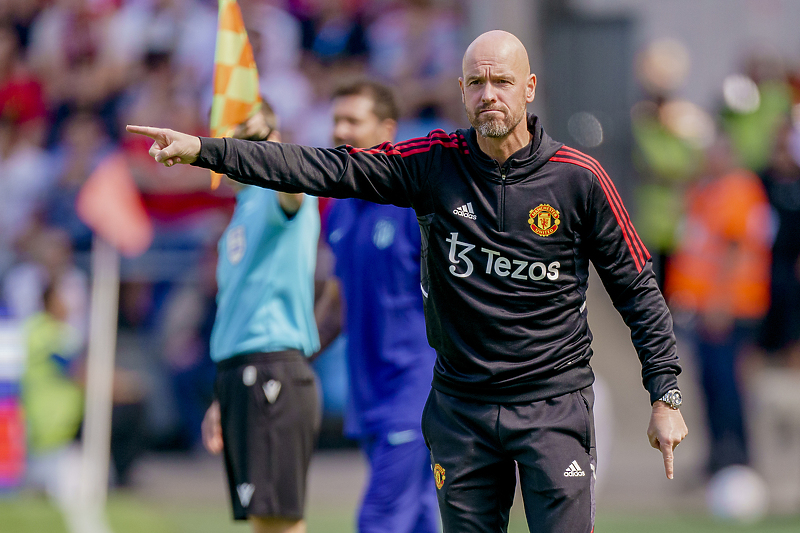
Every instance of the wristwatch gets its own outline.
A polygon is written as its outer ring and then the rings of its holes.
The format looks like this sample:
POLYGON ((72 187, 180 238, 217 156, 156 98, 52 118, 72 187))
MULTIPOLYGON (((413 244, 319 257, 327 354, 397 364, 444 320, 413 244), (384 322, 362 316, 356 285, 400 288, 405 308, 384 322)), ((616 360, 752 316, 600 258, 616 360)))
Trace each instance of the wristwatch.
POLYGON ((670 407, 677 410, 681 406, 682 402, 682 395, 680 389, 671 389, 664 394, 659 400, 665 403, 670 407))

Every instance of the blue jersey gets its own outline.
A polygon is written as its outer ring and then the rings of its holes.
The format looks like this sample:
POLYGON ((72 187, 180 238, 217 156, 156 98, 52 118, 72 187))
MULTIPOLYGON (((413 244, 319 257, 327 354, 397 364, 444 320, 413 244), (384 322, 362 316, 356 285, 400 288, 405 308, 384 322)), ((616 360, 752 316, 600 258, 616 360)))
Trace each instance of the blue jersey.
POLYGON ((422 412, 432 381, 435 352, 428 346, 420 282, 420 230, 413 210, 350 199, 335 201, 328 219, 328 241, 336 257, 336 275, 341 280, 345 302, 348 337, 348 357, 350 388, 345 431, 355 438, 370 434, 419 428, 422 412))
POLYGON ((306 197, 297 213, 289 220, 279 203, 277 192, 249 186, 239 192, 233 218, 218 244, 217 285, 217 312, 211 336, 211 358, 217 362, 239 354, 297 349, 309 356, 319 349, 319 339, 314 316, 314 273, 320 224, 316 197, 306 197))

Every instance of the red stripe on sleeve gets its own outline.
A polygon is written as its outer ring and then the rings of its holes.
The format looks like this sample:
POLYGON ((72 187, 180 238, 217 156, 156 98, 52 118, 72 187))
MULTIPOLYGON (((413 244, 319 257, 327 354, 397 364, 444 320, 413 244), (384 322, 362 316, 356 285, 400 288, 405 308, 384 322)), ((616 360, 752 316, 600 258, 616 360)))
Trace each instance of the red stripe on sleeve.
POLYGON ((457 145, 446 143, 434 142, 429 145, 400 153, 402 157, 404 157, 419 153, 430 151, 430 150, 434 144, 439 144, 445 147, 452 148, 458 148, 457 145))
POLYGON ((640 256, 646 260, 650 258, 650 254, 636 232, 629 215, 613 182, 600 164, 594 159, 589 156, 570 147, 564 146, 561 150, 567 150, 573 155, 595 167, 605 179, 608 186, 615 199, 627 225, 627 227, 631 234, 634 244, 638 249, 640 256))
POLYGON ((452 136, 446 133, 442 130, 433 130, 428 136, 409 139, 396 143, 395 146, 400 149, 427 143, 434 139, 439 139, 453 141, 452 136))
POLYGON ((352 147, 348 147, 348 153, 352 154, 355 153, 366 153, 373 154, 384 153, 388 155, 401 155, 401 152, 395 148, 388 149, 388 150, 384 148, 384 145, 380 145, 379 147, 370 149, 365 149, 352 147))
POLYGON ((403 156, 419 153, 429 150, 434 145, 440 145, 447 148, 453 148, 460 149, 465 155, 469 153, 465 146, 462 148, 459 143, 459 137, 455 134, 448 134, 441 130, 435 130, 427 137, 411 139, 397 143, 395 147, 400 151, 403 156))
POLYGON ((553 156, 549 161, 568 163, 574 164, 590 170, 598 179, 608 200, 619 226, 622 230, 624 238, 629 248, 638 272, 642 271, 643 263, 639 255, 635 252, 629 236, 619 212, 617 208, 610 198, 610 194, 603 181, 594 169, 588 164, 570 157, 559 157, 553 156))
POLYGON ((367 149, 357 148, 350 146, 347 147, 348 153, 365 153, 374 154, 383 153, 389 155, 399 155, 403 157, 428 151, 435 145, 440 145, 447 148, 454 148, 462 150, 464 154, 470 153, 466 147, 466 141, 462 138, 465 143, 463 147, 459 144, 459 137, 454 134, 450 136, 442 131, 434 131, 427 137, 406 140, 393 145, 390 143, 384 143, 374 148, 367 149))

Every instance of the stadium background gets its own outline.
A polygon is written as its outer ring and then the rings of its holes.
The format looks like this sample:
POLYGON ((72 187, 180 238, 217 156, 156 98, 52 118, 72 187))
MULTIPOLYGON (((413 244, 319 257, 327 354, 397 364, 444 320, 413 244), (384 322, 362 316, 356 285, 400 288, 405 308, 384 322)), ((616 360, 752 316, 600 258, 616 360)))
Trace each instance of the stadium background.
MULTIPOLYGON (((32 296, 18 293, 20 265, 47 261, 31 243, 57 248, 67 242, 62 259, 86 287, 90 233, 75 217, 73 201, 77 191, 103 155, 120 147, 126 154, 155 229, 154 245, 140 258, 123 261, 117 361, 122 388, 115 412, 119 426, 137 427, 137 434, 119 437, 136 445, 124 479, 116 479, 109 506, 114 531, 242 531, 229 521, 221 465, 197 446, 197 426, 208 390, 209 370, 204 344, 213 292, 213 247, 233 204, 229 192, 208 193, 207 173, 189 169, 164 171, 145 159, 143 146, 122 133, 124 123, 142 123, 204 133, 209 97, 216 1, 208 0, 2 0, 0 18, 23 44, 2 57, 0 88, 2 111, 0 181, 9 193, 0 196, 0 268, 5 316, 37 308, 32 296), (27 176, 24 186, 11 186, 18 175, 27 176)), ((289 140, 326 147, 330 141, 330 118, 326 94, 339 77, 365 71, 394 83, 405 106, 399 138, 423 134, 434 127, 463 127, 465 120, 455 80, 465 44, 482 31, 498 27, 516 33, 527 46, 539 84, 532 110, 542 117, 549 134, 598 158, 614 179, 635 219, 649 209, 636 192, 644 180, 632 127, 635 105, 653 96, 641 63, 654 42, 668 52, 655 55, 662 93, 693 104, 685 120, 696 125, 686 135, 695 141, 708 142, 705 122, 731 107, 725 88, 732 75, 767 71, 797 93, 800 59, 800 4, 791 0, 572 0, 510 0, 457 2, 453 0, 240 0, 253 38, 264 93, 276 105, 289 140)), ((595 337, 594 367, 607 386, 610 436, 600 472, 598 531, 728 531, 727 524, 708 517, 703 469, 707 433, 695 361, 687 341, 678 346, 686 370, 682 379, 690 437, 677 451, 676 480, 665 481, 659 455, 646 444, 645 432, 649 411, 627 332, 595 277, 590 294, 590 320, 595 337)), ((321 359, 318 370, 326 398, 326 430, 310 476, 309 531, 349 531, 365 469, 357 453, 338 435, 346 386, 340 352, 321 359)), ((770 461, 783 463, 782 498, 773 498, 771 517, 738 530, 763 532, 800 530, 800 496, 800 443, 799 427, 751 425, 754 466, 770 471, 770 461)), ((0 532, 61 531, 64 527, 55 508, 33 492, 11 488, 0 502, 0 532)), ((767 418, 758 409, 758 369, 753 369, 746 403, 756 422, 767 418)), ((524 531, 521 508, 515 507, 511 531, 524 531)))

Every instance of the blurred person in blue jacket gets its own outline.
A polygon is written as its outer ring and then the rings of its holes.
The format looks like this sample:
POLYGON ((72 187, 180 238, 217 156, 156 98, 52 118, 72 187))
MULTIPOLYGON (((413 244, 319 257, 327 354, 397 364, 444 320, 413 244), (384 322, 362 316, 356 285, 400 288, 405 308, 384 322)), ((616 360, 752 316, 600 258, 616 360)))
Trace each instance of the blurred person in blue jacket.
MULTIPOLYGON (((424 533, 439 531, 437 503, 429 453, 421 433, 421 417, 432 379, 436 354, 427 341, 420 280, 421 235, 415 213, 412 209, 377 204, 358 199, 335 200, 328 212, 326 238, 335 258, 335 278, 330 279, 316 307, 323 346, 332 341, 341 328, 340 304, 344 309, 344 326, 348 333, 347 359, 350 387, 345 422, 346 436, 357 440, 369 463, 370 474, 359 512, 358 532, 424 533)), ((393 141, 397 127, 398 109, 391 89, 372 80, 358 79, 337 89, 333 95, 334 140, 337 145, 345 144, 362 149, 393 141)))

